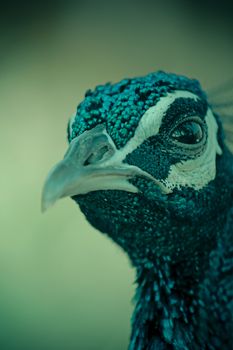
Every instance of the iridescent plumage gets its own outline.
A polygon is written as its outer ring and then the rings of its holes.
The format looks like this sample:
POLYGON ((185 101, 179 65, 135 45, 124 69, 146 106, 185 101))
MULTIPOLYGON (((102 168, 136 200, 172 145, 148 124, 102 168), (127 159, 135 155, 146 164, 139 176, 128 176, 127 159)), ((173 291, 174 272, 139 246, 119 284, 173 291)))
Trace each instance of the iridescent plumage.
POLYGON ((132 320, 132 332, 129 350, 156 349, 231 349, 233 329, 232 315, 233 309, 233 288, 232 284, 233 262, 233 156, 225 144, 222 123, 197 81, 182 76, 157 72, 144 77, 124 80, 116 84, 106 84, 86 93, 85 99, 78 107, 76 116, 69 122, 68 135, 70 147, 63 160, 51 172, 46 182, 43 193, 43 205, 44 209, 61 197, 70 196, 77 202, 89 222, 95 227, 112 238, 128 255, 137 272, 136 306, 132 320))

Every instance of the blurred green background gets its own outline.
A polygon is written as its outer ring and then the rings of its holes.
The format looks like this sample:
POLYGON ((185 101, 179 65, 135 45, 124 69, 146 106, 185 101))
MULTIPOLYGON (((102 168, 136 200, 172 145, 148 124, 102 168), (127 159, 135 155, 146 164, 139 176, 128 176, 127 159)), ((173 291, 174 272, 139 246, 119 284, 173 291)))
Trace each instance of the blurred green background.
POLYGON ((42 215, 40 211, 41 190, 45 176, 52 165, 62 157, 66 149, 66 126, 69 117, 73 114, 87 89, 109 81, 115 82, 123 78, 146 74, 159 69, 183 74, 199 79, 204 87, 209 89, 233 77, 232 5, 226 1, 148 1, 68 1, 34 2, 21 1, 5 4, 0 11, 0 38, 1 42, 0 61, 0 155, 1 162, 0 231, 0 350, 32 349, 45 350, 49 349, 68 350, 76 349, 87 350, 123 350, 127 348, 130 332, 130 318, 133 308, 132 302, 135 274, 125 254, 107 238, 90 227, 76 205, 69 199, 58 202, 56 206, 42 215))

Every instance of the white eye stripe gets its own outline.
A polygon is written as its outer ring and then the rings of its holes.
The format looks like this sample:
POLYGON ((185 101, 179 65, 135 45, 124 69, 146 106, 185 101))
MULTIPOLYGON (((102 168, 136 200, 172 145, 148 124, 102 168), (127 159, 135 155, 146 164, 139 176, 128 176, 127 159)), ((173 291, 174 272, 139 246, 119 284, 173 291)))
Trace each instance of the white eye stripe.
POLYGON ((157 134, 158 134, 160 128, 162 123, 163 118, 170 107, 176 99, 181 98, 191 98, 194 100, 198 100, 198 96, 190 92, 177 90, 172 93, 167 94, 165 97, 161 97, 159 101, 158 101, 156 105, 148 109, 141 119, 136 130, 135 134, 133 138, 134 139, 139 142, 142 143, 148 138, 157 134))
POLYGON ((134 135, 127 143, 124 147, 117 151, 116 158, 117 161, 123 161, 127 155, 131 153, 143 143, 147 139, 152 136, 158 134, 164 116, 169 108, 177 98, 191 98, 196 101, 198 100, 198 96, 188 91, 176 90, 175 92, 169 93, 165 96, 160 98, 156 105, 149 108, 141 118, 137 127, 134 135))

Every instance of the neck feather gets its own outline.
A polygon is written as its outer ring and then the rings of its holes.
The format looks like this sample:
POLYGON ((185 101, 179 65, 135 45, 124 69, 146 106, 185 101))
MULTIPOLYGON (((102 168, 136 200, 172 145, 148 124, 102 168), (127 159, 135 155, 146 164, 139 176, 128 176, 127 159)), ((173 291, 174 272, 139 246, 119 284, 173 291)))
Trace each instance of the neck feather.
POLYGON ((173 266, 169 257, 164 257, 153 263, 146 262, 144 266, 140 266, 137 270, 137 283, 138 285, 135 298, 136 305, 132 320, 133 326, 129 350, 160 349, 193 349, 191 344, 195 343, 193 333, 198 303, 198 287, 201 275, 197 275, 193 277, 183 275, 184 266, 173 266))

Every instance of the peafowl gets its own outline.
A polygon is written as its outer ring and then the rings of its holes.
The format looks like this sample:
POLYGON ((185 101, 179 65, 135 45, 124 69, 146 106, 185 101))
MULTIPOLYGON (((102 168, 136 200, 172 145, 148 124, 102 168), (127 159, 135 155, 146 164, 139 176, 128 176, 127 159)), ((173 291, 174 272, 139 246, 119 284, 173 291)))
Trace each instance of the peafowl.
POLYGON ((127 253, 132 264, 136 269, 136 279, 137 285, 129 350, 173 349, 177 350, 214 349, 233 349, 233 171, 233 155, 225 143, 222 122, 197 80, 160 71, 143 77, 123 80, 115 84, 108 83, 87 91, 84 100, 78 105, 76 115, 69 121, 68 132, 69 148, 62 161, 53 168, 46 179, 42 195, 42 210, 46 209, 60 198, 70 196, 78 205, 91 225, 106 234, 127 253))

